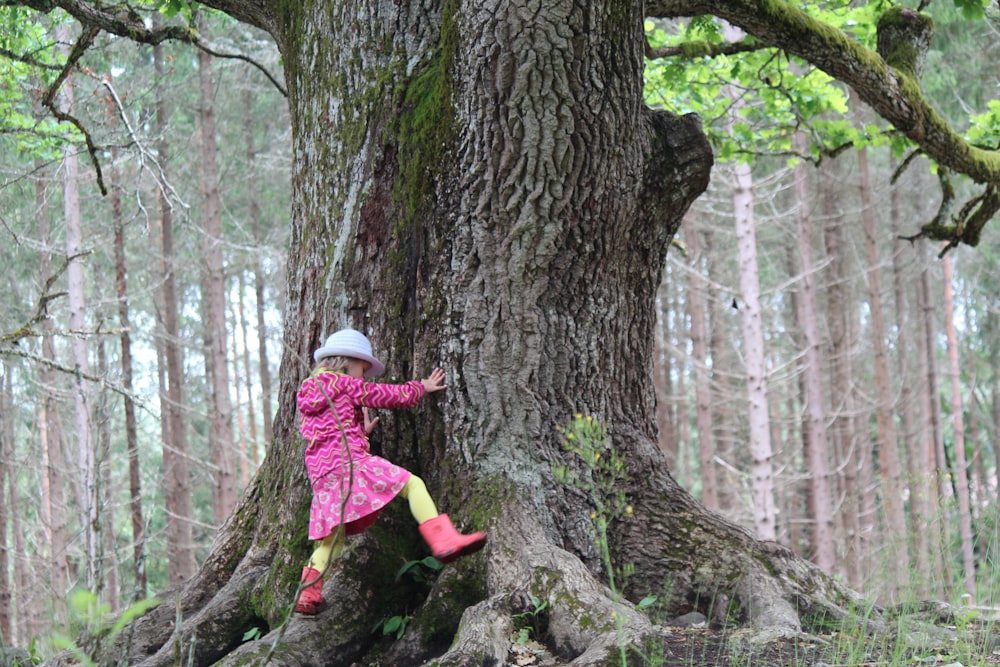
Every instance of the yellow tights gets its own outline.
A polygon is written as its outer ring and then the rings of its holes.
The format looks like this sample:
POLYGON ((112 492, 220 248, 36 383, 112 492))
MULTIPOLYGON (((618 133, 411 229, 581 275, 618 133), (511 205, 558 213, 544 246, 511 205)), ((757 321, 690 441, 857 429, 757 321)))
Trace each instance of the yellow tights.
MULTIPOLYGON (((401 490, 399 496, 408 500, 411 512, 419 525, 439 515, 434 502, 427 491, 423 480, 415 475, 411 475, 407 482, 401 490)), ((342 551, 345 540, 345 534, 342 526, 338 526, 331 534, 316 542, 316 546, 309 562, 309 567, 317 570, 321 573, 325 572, 331 560, 336 558, 342 551)))

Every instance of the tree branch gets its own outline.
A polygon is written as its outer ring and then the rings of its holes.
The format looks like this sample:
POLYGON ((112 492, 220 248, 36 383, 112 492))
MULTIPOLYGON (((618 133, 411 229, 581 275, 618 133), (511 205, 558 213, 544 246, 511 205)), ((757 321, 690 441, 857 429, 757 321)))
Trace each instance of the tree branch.
MULTIPOLYGON (((139 43, 155 45, 169 39, 189 43, 215 57, 240 59, 261 71, 283 96, 287 97, 287 91, 281 84, 263 65, 244 55, 218 52, 200 40, 196 29, 175 25, 151 29, 147 28, 142 16, 128 4, 105 7, 74 0, 0 0, 0 6, 25 6, 45 14, 57 8, 64 10, 82 24, 82 31, 61 69, 57 66, 45 64, 30 56, 16 54, 5 49, 0 51, 0 55, 41 68, 60 71, 46 92, 42 103, 59 121, 70 123, 81 133, 84 138, 100 191, 104 195, 108 194, 96 146, 90 133, 81 121, 69 112, 58 107, 55 101, 58 91, 101 31, 125 37, 139 43)), ((241 3, 260 9, 264 6, 257 3, 241 3)))
POLYGON ((85 27, 69 55, 65 64, 59 74, 50 86, 42 101, 43 106, 49 109, 60 122, 68 122, 78 129, 84 137, 85 141, 102 195, 107 195, 108 191, 103 179, 103 175, 97 155, 97 149, 90 134, 84 126, 77 118, 66 111, 59 109, 55 103, 55 97, 59 89, 99 33, 99 28, 85 27))
MULTIPOLYGON (((947 123, 923 96, 918 80, 919 61, 899 68, 891 66, 879 53, 866 47, 839 30, 808 15, 796 7, 781 0, 727 0, 723 2, 704 0, 649 0, 646 14, 660 18, 709 15, 725 19, 764 43, 800 57, 838 80, 852 87, 863 101, 921 148, 925 154, 937 162, 986 186, 980 207, 966 219, 958 238, 962 242, 978 241, 979 232, 986 221, 984 217, 994 214, 995 185, 1000 181, 1000 153, 971 145, 947 123)), ((911 25, 924 28, 916 19, 911 25)))
POLYGON ((647 41, 645 48, 645 57, 651 60, 671 57, 689 60, 705 57, 714 57, 722 55, 733 55, 742 53, 753 52, 772 47, 761 44, 755 40, 745 40, 740 42, 716 44, 705 41, 686 42, 675 46, 653 47, 647 41))
POLYGON ((196 47, 214 57, 232 59, 236 59, 244 61, 261 71, 282 95, 287 98, 288 94, 286 89, 283 86, 264 66, 252 59, 242 54, 231 54, 219 52, 212 49, 207 45, 200 41, 193 42, 196 47))
POLYGON ((66 295, 66 291, 56 292, 50 292, 51 288, 59 278, 67 269, 70 263, 77 258, 91 253, 87 251, 67 258, 59 269, 47 278, 35 308, 35 311, 31 318, 15 331, 5 334, 0 334, 0 345, 7 346, 12 346, 22 339, 39 335, 33 327, 48 317, 47 307, 49 302, 66 295))

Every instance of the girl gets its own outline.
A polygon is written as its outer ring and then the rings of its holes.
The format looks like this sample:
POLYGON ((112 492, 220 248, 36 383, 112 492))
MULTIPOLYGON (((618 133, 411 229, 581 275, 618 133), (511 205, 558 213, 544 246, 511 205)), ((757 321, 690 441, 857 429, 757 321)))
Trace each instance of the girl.
POLYGON ((330 562, 342 549, 345 536, 361 533, 373 524, 387 503, 398 495, 407 499, 422 536, 431 548, 433 556, 445 563, 482 549, 487 537, 480 531, 465 536, 457 532, 447 515, 439 514, 421 479, 404 469, 370 453, 368 436, 378 419, 369 419, 367 408, 395 408, 414 407, 426 394, 444 390, 444 371, 437 367, 428 378, 399 385, 374 383, 365 380, 385 372, 383 364, 372 356, 371 344, 363 334, 352 329, 344 329, 329 336, 322 347, 315 351, 316 368, 300 387, 297 398, 301 418, 300 431, 308 443, 305 453, 305 465, 313 490, 308 538, 316 541, 316 548, 301 576, 303 586, 296 608, 297 613, 315 615, 324 604, 322 593, 322 578, 330 562))

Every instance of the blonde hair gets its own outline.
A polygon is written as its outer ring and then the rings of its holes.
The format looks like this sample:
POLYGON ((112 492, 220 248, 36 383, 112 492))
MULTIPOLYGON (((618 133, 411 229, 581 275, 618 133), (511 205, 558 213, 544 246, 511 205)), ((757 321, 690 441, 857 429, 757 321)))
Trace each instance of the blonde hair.
POLYGON ((316 364, 315 369, 325 369, 339 372, 347 370, 351 359, 351 357, 336 355, 321 358, 316 364))

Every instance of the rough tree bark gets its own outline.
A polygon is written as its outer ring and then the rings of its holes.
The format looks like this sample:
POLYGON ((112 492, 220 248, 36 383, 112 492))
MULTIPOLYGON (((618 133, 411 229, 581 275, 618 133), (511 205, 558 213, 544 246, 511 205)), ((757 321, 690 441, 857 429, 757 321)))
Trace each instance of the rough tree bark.
MULTIPOLYGON (((632 476, 625 491, 635 516, 611 523, 610 544, 615 566, 635 565, 625 595, 660 594, 671 612, 697 608, 717 618, 732 612, 758 628, 790 633, 862 601, 784 548, 760 541, 699 505, 672 480, 656 444, 650 376, 656 290, 668 244, 689 204, 706 188, 712 156, 698 119, 651 112, 642 105, 642 3, 573 0, 416 3, 216 0, 206 3, 271 33, 283 57, 294 136, 293 212, 280 395, 271 450, 198 572, 103 650, 107 660, 137 665, 261 663, 270 652, 270 665, 352 664, 373 649, 372 622, 392 613, 412 612, 409 630, 389 656, 451 664, 503 662, 514 615, 532 595, 547 602, 547 637, 555 651, 579 665, 604 664, 619 640, 638 644, 658 631, 601 583, 588 500, 555 480, 552 467, 566 462, 555 428, 580 411, 604 420, 632 476), (349 324, 368 332, 393 378, 408 379, 440 363, 448 369, 449 392, 415 412, 387 417, 379 428, 382 452, 424 476, 440 506, 460 522, 490 531, 490 544, 482 554, 449 566, 428 590, 391 581, 400 561, 425 554, 405 509, 391 511, 338 561, 325 589, 331 608, 312 620, 297 618, 281 629, 307 549, 305 525, 309 500, 293 400, 313 348, 333 329, 349 324), (247 629, 263 630, 260 640, 243 641, 247 629)), ((778 2, 650 2, 645 9, 663 16, 711 12, 810 59, 864 90, 863 96, 920 142, 939 128, 913 122, 927 116, 874 53, 856 51, 837 39, 814 39, 808 23, 768 13, 778 2)), ((931 153, 952 147, 952 135, 926 142, 931 153)), ((143 37, 142 24, 119 26, 122 34, 143 37)), ((97 23, 108 30, 124 19, 108 14, 97 23)))

